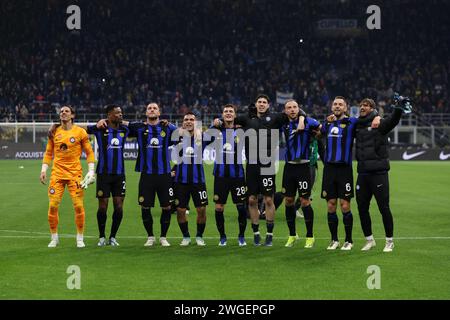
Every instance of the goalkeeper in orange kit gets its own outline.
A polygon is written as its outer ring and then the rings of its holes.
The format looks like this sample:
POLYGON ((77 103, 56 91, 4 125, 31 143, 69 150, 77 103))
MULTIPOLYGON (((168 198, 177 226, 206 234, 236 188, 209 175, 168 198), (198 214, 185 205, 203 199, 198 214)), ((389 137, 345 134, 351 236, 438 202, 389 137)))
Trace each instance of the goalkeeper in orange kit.
POLYGON ((85 247, 83 237, 85 218, 85 212, 83 202, 84 190, 90 184, 95 182, 94 160, 94 154, 88 138, 87 132, 82 128, 72 123, 75 116, 73 108, 69 106, 63 106, 60 111, 60 120, 61 124, 56 130, 53 138, 48 140, 46 151, 44 157, 40 177, 41 184, 46 184, 46 172, 53 159, 53 165, 48 189, 49 203, 48 218, 51 234, 51 241, 47 247, 56 247, 59 242, 57 230, 58 224, 58 210, 66 185, 70 194, 75 212, 75 220, 77 228, 76 244, 78 248, 85 247), (89 171, 83 180, 82 178, 82 168, 80 159, 83 150, 86 153, 89 171))

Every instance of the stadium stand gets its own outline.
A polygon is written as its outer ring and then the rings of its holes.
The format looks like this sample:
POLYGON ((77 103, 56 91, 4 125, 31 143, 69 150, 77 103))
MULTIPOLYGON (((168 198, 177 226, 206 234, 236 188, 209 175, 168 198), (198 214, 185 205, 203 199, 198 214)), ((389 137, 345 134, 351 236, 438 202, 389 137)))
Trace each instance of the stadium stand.
MULTIPOLYGON (((221 105, 228 102, 235 103, 243 109, 258 92, 265 92, 275 99, 277 91, 290 93, 304 105, 307 112, 316 115, 327 113, 332 98, 336 95, 346 95, 353 106, 365 96, 375 98, 382 113, 394 90, 412 97, 418 114, 449 113, 449 30, 446 21, 450 6, 447 1, 378 1, 383 6, 381 30, 369 31, 365 28, 367 7, 371 1, 363 0, 321 1, 289 0, 280 5, 277 1, 257 0, 130 1, 76 1, 82 11, 82 30, 69 32, 65 26, 66 10, 71 1, 26 1, 0 2, 2 40, 0 44, 0 122, 54 120, 57 108, 64 103, 75 105, 78 114, 92 114, 92 119, 97 119, 103 105, 114 102, 121 104, 128 118, 141 118, 144 103, 158 101, 164 114, 183 114, 189 109, 201 116, 219 113, 221 105), (331 18, 357 19, 358 32, 341 37, 324 36, 317 31, 318 20, 331 18), (430 23, 413 24, 419 19, 430 23)), ((429 121, 448 121, 448 119, 431 117, 429 121)))

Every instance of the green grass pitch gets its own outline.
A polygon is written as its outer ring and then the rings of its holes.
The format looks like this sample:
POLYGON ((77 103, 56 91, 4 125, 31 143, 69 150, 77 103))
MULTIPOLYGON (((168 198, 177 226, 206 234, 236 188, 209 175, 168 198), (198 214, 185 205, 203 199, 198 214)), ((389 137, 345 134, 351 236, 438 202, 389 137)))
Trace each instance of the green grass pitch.
MULTIPOLYGON (((206 247, 191 246, 184 248, 178 246, 181 234, 173 214, 168 237, 172 247, 143 247, 146 238, 137 203, 138 173, 133 171, 134 161, 127 161, 127 194, 124 210, 124 217, 118 236, 121 247, 97 247, 97 233, 95 187, 91 186, 85 195, 86 221, 86 249, 76 249, 74 236, 75 232, 74 215, 69 196, 66 192, 60 209, 59 232, 61 236, 60 246, 54 249, 47 248, 49 237, 47 218, 47 188, 39 183, 40 161, 0 161, 1 176, 0 229, 0 299, 239 299, 450 299, 450 227, 449 190, 450 164, 442 162, 393 162, 390 174, 391 204, 394 220, 395 250, 391 253, 383 253, 384 239, 381 217, 373 199, 371 209, 374 233, 378 246, 368 253, 359 251, 364 242, 355 201, 351 201, 354 215, 354 249, 349 252, 330 252, 325 249, 329 241, 325 201, 319 198, 321 173, 313 194, 314 200, 316 246, 312 249, 304 249, 305 226, 303 220, 297 218, 297 228, 302 239, 292 248, 283 247, 288 235, 283 206, 277 212, 274 234, 274 247, 253 247, 250 223, 246 235, 248 246, 241 248, 237 246, 237 212, 231 204, 226 206, 226 230, 228 237, 228 247, 218 247, 218 236, 214 219, 212 166, 206 166, 207 182, 210 204, 207 212, 206 247), (68 290, 66 283, 68 277, 67 268, 72 265, 80 266, 81 273, 81 290, 68 290), (373 290, 367 288, 368 268, 372 264, 380 267, 381 288, 373 290)), ((155 234, 159 235, 160 208, 153 209, 155 234)), ((191 211, 189 219, 191 235, 195 233, 195 212, 191 211)), ((339 234, 342 241, 344 232, 340 214, 339 234)), ((107 224, 108 235, 112 216, 110 206, 107 224)), ((277 177, 277 187, 281 189, 281 172, 277 177)), ((260 228, 264 238, 265 226, 264 221, 260 228)))

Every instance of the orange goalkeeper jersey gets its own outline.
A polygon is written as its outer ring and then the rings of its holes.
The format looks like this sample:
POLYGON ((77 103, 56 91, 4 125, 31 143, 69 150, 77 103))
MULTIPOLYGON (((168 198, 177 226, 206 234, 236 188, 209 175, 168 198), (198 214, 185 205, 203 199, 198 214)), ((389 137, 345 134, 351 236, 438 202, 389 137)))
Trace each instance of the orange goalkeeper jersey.
POLYGON ((73 125, 70 130, 64 130, 61 126, 57 128, 53 139, 49 139, 43 161, 43 163, 50 165, 53 158, 52 177, 59 179, 80 179, 82 176, 82 168, 80 159, 83 150, 85 151, 88 163, 95 161, 93 150, 89 141, 87 132, 79 126, 73 125))

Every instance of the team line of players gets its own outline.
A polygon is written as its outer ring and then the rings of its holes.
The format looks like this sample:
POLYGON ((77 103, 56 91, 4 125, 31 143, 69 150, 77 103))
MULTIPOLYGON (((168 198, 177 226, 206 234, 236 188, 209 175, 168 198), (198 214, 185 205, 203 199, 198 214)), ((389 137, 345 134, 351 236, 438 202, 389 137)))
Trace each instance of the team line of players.
MULTIPOLYGON (((352 148, 354 139, 363 147, 364 141, 358 142, 358 135, 373 140, 376 146, 378 137, 388 140, 385 135, 399 122, 401 111, 396 109, 391 117, 382 120, 376 113, 374 100, 364 99, 360 105, 360 118, 347 117, 347 103, 344 97, 336 96, 331 107, 332 115, 322 124, 305 114, 294 99, 286 102, 284 113, 269 112, 270 100, 267 95, 258 95, 248 115, 236 116, 236 106, 228 104, 223 107, 222 119, 215 119, 211 128, 217 129, 203 132, 196 127, 196 115, 189 112, 184 115, 181 129, 160 118, 159 105, 151 102, 146 108, 146 122, 128 122, 123 120, 121 107, 109 104, 106 108, 107 119, 85 129, 73 124, 75 112, 70 106, 61 107, 60 125, 53 128, 43 161, 40 180, 46 184, 46 172, 53 159, 53 167, 48 189, 49 201, 48 219, 51 233, 50 247, 55 247, 60 243, 57 231, 59 206, 66 184, 72 199, 77 227, 77 247, 85 247, 83 236, 85 216, 83 202, 84 189, 95 180, 93 152, 87 134, 95 135, 98 148, 96 195, 98 199, 97 219, 99 231, 99 246, 107 245, 118 246, 116 235, 122 219, 126 184, 123 150, 127 137, 136 137, 139 148, 135 171, 140 172, 138 202, 141 207, 142 219, 148 237, 145 246, 155 246, 156 240, 153 231, 153 217, 151 212, 157 194, 162 211, 160 219, 161 229, 159 243, 163 246, 170 246, 166 236, 169 229, 172 211, 176 210, 178 224, 183 236, 180 246, 189 246, 191 241, 186 213, 191 196, 197 213, 195 242, 199 246, 205 246, 203 236, 206 224, 206 208, 208 200, 203 162, 204 149, 208 145, 215 147, 214 182, 215 222, 220 235, 219 246, 227 245, 224 216, 224 207, 230 193, 237 210, 239 227, 238 246, 246 246, 245 233, 248 215, 250 217, 254 246, 272 246, 275 212, 275 157, 278 145, 278 130, 284 133, 286 142, 285 161, 281 196, 285 203, 285 212, 289 233, 285 247, 292 247, 297 240, 295 198, 298 193, 306 227, 305 248, 313 248, 315 241, 313 231, 314 213, 311 203, 312 174, 310 167, 311 150, 310 145, 314 140, 323 141, 321 156, 324 166, 321 195, 327 202, 329 230, 332 238, 327 250, 336 250, 340 245, 338 238, 337 200, 339 199, 346 234, 341 250, 351 250, 353 246, 352 231, 354 222, 349 202, 354 195, 352 163, 352 148), (263 243, 259 229, 260 212, 258 208, 258 195, 262 195, 265 208, 266 236, 263 243), (109 197, 112 196, 114 209, 110 234, 107 241, 105 233, 109 197), (88 173, 83 180, 80 158, 83 149, 87 155, 88 173), (241 154, 244 145, 248 162, 244 171, 241 154), (371 132, 377 135, 367 137, 363 131, 371 132), (171 159, 177 162, 173 169, 170 165, 171 159)), ((393 221, 389 206, 388 168, 361 169, 358 161, 357 200, 363 231, 367 241, 362 250, 369 250, 375 246, 368 209, 373 194, 381 211, 386 234, 385 253, 393 250, 393 221)), ((367 150, 361 150, 361 167, 367 162, 371 165, 371 159, 364 159, 367 150)))

